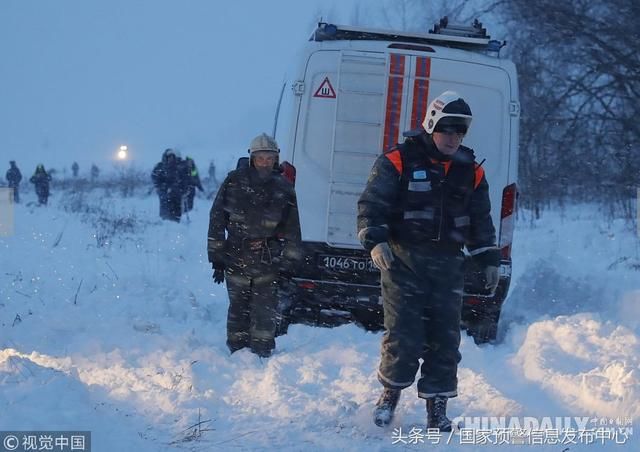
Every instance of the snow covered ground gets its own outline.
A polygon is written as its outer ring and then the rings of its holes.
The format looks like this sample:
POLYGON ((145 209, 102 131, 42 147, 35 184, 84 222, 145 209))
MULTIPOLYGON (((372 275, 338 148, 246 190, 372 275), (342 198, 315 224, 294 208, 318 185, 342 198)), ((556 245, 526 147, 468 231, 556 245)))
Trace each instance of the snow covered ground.
MULTIPOLYGON (((198 198, 189 223, 173 224, 157 220, 157 201, 154 197, 126 198, 108 197, 97 191, 73 196, 55 193, 47 209, 25 204, 15 207, 15 235, 0 238, 0 430, 91 430, 94 451, 228 450, 422 450, 434 441, 419 434, 425 423, 424 406, 413 387, 404 392, 394 424, 388 430, 375 427, 370 416, 380 389, 375 377, 381 333, 368 333, 351 323, 331 329, 292 324, 287 335, 278 338, 276 355, 263 361, 245 350, 230 356, 224 344, 227 298, 224 286, 213 285, 205 251, 209 201, 198 198)), ((530 446, 531 450, 640 450, 639 432, 629 434, 640 416, 640 251, 636 233, 619 221, 601 221, 597 208, 583 206, 548 212, 537 222, 521 214, 514 242, 514 275, 500 330, 501 344, 476 346, 471 338, 463 337, 459 397, 450 401, 450 416, 506 417, 507 422, 566 417, 585 419, 592 430, 604 422, 621 434, 589 441, 589 435, 552 445, 551 426, 543 424, 545 444, 530 446)), ((448 450, 487 450, 479 435, 469 439, 462 434, 451 437, 448 450)))

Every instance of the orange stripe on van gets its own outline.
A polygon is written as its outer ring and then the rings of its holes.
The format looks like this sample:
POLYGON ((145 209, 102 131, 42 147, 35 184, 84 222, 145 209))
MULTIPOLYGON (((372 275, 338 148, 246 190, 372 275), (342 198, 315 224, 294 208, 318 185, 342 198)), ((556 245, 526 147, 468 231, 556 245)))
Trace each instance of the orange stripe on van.
POLYGON ((400 116, 402 104, 402 97, 405 67, 405 56, 398 54, 390 54, 390 60, 386 104, 385 119, 383 137, 383 151, 389 149, 396 144, 398 139, 400 126, 400 116))
POLYGON ((411 129, 417 129, 421 124, 424 118, 426 110, 429 90, 429 81, 431 66, 431 58, 427 57, 417 57, 416 60, 415 77, 413 91, 412 113, 411 120, 411 129))
POLYGON ((399 150, 395 150, 390 152, 385 154, 385 155, 391 163, 392 163, 399 174, 402 174, 403 169, 403 165, 401 155, 399 150))

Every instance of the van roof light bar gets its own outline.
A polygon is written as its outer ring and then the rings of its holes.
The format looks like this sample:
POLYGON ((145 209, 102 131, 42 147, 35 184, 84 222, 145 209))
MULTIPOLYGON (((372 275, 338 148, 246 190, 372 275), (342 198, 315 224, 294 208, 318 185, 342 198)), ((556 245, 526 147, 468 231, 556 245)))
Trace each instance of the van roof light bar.
POLYGON ((411 43, 430 44, 461 48, 467 48, 486 49, 490 41, 490 37, 477 19, 469 26, 450 23, 447 17, 443 17, 438 23, 434 24, 434 28, 427 33, 417 33, 380 29, 356 27, 319 22, 318 26, 311 36, 309 41, 367 40, 388 41, 411 43))
POLYGON ((450 23, 448 17, 444 16, 439 22, 435 24, 432 30, 429 30, 429 33, 450 36, 459 36, 472 38, 485 39, 489 41, 490 37, 487 33, 487 31, 477 19, 469 26, 454 23, 450 23))

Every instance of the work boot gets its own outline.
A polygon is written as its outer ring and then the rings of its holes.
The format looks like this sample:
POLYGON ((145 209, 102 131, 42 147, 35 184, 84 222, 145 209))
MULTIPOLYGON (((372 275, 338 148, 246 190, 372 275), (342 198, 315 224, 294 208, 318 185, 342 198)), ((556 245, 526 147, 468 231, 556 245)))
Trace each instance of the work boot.
POLYGON ((426 399, 427 417, 427 429, 437 429, 442 432, 450 432, 452 428, 452 422, 446 415, 447 397, 439 396, 426 399))
POLYGON ((273 355, 272 354, 273 350, 259 348, 251 347, 251 351, 255 354, 261 358, 268 358, 273 355))
POLYGON ((394 413, 400 397, 401 389, 394 389, 385 387, 376 404, 376 407, 374 411, 374 422, 377 426, 382 427, 389 425, 393 419, 394 413))
POLYGON ((235 352, 240 350, 249 346, 248 341, 233 341, 227 340, 227 346, 231 354, 235 353, 235 352))

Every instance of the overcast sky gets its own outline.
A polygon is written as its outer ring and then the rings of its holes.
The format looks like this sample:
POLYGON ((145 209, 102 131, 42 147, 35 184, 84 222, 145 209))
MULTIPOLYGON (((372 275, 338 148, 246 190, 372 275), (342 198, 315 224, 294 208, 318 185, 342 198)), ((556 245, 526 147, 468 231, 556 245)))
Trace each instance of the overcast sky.
POLYGON ((238 0, 228 1, 206 0, 1 0, 0 5, 0 142, 1 168, 14 158, 25 173, 31 173, 39 162, 62 170, 76 160, 84 173, 92 162, 104 168, 111 167, 117 146, 128 145, 136 165, 150 169, 166 147, 174 147, 195 158, 203 172, 213 157, 223 166, 229 166, 243 153, 252 137, 272 128, 274 111, 281 84, 298 49, 309 37, 319 16, 338 23, 349 22, 356 0, 238 0))

